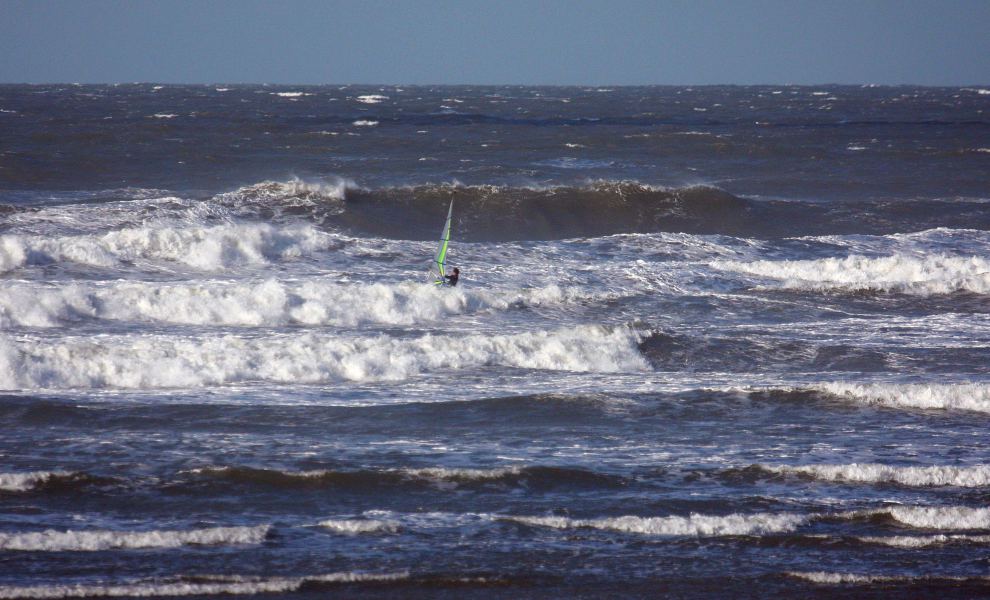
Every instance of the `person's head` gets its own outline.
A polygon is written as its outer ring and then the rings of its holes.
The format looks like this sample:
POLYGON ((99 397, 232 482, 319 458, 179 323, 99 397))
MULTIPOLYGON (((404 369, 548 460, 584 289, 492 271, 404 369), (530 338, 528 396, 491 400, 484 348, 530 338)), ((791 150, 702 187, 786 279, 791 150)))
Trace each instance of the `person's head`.
POLYGON ((453 270, 453 274, 458 275, 459 275, 459 269, 455 267, 453 270))

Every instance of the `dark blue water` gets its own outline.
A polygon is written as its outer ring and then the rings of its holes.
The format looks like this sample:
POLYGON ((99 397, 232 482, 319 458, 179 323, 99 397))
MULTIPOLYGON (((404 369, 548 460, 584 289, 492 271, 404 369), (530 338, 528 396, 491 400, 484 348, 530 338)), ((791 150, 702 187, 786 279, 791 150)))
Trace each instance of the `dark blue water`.
POLYGON ((990 434, 990 91, 981 88, 789 87, 618 88, 55 85, 0 88, 0 598, 267 595, 291 597, 681 597, 990 596, 990 434), (450 261, 463 271, 457 288, 436 288, 427 273, 449 202, 455 203, 450 261))

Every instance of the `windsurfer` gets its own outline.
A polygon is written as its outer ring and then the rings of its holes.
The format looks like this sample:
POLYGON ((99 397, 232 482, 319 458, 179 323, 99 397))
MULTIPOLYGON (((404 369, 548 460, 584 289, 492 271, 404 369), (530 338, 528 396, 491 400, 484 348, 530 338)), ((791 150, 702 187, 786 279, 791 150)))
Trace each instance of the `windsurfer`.
POLYGON ((452 274, 443 276, 447 285, 452 286, 456 286, 459 278, 459 270, 456 266, 452 271, 452 274))

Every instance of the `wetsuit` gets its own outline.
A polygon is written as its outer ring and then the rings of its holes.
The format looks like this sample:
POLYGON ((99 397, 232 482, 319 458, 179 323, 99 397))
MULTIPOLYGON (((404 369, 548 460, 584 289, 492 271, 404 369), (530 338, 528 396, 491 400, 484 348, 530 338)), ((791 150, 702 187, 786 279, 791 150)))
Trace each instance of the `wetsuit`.
POLYGON ((447 285, 452 286, 452 287, 457 285, 459 274, 455 273, 450 275, 446 275, 445 278, 447 281, 447 285))

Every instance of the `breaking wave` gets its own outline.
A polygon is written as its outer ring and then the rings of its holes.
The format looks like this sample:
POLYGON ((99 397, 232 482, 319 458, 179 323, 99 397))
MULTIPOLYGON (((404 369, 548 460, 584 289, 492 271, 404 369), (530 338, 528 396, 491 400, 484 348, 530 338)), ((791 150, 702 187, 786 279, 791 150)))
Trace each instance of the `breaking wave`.
POLYGON ((99 283, 76 283, 63 286, 11 281, 0 290, 0 326, 57 327, 82 319, 100 319, 120 321, 146 321, 185 324, 236 326, 331 325, 351 327, 370 323, 400 325, 435 322, 453 315, 489 310, 504 310, 516 307, 561 304, 595 298, 595 294, 580 288, 551 285, 545 287, 501 292, 492 290, 444 289, 420 283, 339 283, 323 280, 311 280, 300 283, 269 279, 246 282, 212 281, 179 284, 126 281, 99 283))
POLYGON ((981 487, 990 486, 990 466, 984 465, 965 467, 946 466, 902 467, 868 463, 858 464, 854 463, 845 465, 825 465, 779 466, 757 465, 762 470, 776 474, 794 474, 808 476, 816 479, 828 481, 871 483, 895 483, 907 486, 928 487, 938 486, 981 487))
POLYGON ((931 575, 927 576, 905 575, 879 575, 825 572, 788 572, 787 575, 815 583, 829 585, 856 584, 860 585, 877 583, 894 584, 936 583, 957 583, 967 581, 973 581, 988 582, 990 578, 982 577, 966 577, 931 575))
POLYGON ((331 519, 320 522, 319 526, 334 532, 348 535, 352 535, 372 533, 394 533, 400 530, 400 522, 391 520, 361 519, 331 519))
POLYGON ((890 292, 926 296, 966 292, 981 294, 990 294, 990 261, 980 256, 955 256, 935 255, 924 257, 903 255, 875 258, 854 255, 843 258, 808 260, 740 262, 736 261, 716 261, 711 264, 716 268, 779 280, 778 288, 818 291, 832 290, 890 292))
POLYGON ((990 529, 990 508, 975 508, 959 506, 937 507, 907 506, 893 506, 859 513, 854 513, 853 516, 861 515, 866 516, 883 516, 888 517, 901 524, 920 529, 949 530, 971 530, 990 529))
POLYGON ((340 243, 335 237, 310 225, 299 225, 280 228, 267 224, 226 224, 207 227, 142 227, 117 230, 102 234, 67 236, 21 235, 11 234, 0 236, 0 273, 31 265, 44 265, 54 263, 68 263, 101 268, 111 268, 127 263, 160 262, 172 263, 203 271, 215 271, 242 265, 266 265, 276 261, 293 259, 338 247, 340 243))
POLYGON ((177 548, 182 546, 199 545, 245 545, 262 543, 270 530, 269 524, 253 527, 222 527, 182 531, 61 531, 49 530, 37 532, 0 533, 0 551, 34 551, 49 552, 72 551, 101 551, 117 549, 177 548))
POLYGON ((808 521, 810 517, 794 514, 781 514, 757 513, 755 514, 734 514, 723 516, 692 514, 688 516, 648 517, 629 516, 589 519, 576 519, 552 516, 545 517, 527 516, 504 517, 503 519, 531 526, 559 529, 574 529, 585 528, 651 535, 668 536, 696 536, 701 537, 763 535, 790 532, 808 521))
POLYGON ((268 593, 284 593, 298 591, 304 587, 326 585, 356 583, 394 582, 409 579, 409 574, 405 572, 393 573, 377 573, 342 572, 301 577, 261 577, 230 575, 202 575, 98 584, 88 583, 27 586, 0 586, 0 599, 115 597, 195 596, 230 595, 248 595, 268 593))
POLYGON ((957 384, 861 384, 837 382, 818 385, 815 389, 842 399, 864 404, 895 408, 962 410, 990 413, 990 385, 973 383, 957 384))
POLYGON ((44 485, 54 480, 67 478, 74 474, 63 471, 35 471, 37 472, 13 473, 0 473, 0 491, 17 492, 28 491, 44 485))
POLYGON ((990 535, 974 535, 954 534, 950 535, 940 534, 929 536, 868 536, 855 538, 860 542, 872 544, 903 548, 920 548, 950 544, 968 544, 979 545, 990 544, 990 535))
POLYGON ((0 473, 0 493, 7 492, 19 493, 28 492, 69 490, 73 490, 85 485, 111 483, 113 479, 102 477, 96 477, 85 473, 62 471, 36 471, 32 472, 22 472, 0 473))
POLYGON ((401 380, 439 369, 468 369, 494 365, 530 369, 609 373, 648 370, 648 366, 636 348, 638 334, 631 329, 582 326, 566 329, 507 335, 436 336, 428 335, 413 339, 398 339, 386 337, 350 338, 313 333, 297 335, 281 334, 258 338, 229 335, 194 338, 162 335, 79 337, 64 337, 56 342, 45 339, 14 340, 0 337, 0 389, 135 388, 194 387, 252 381, 311 383, 330 381, 368 381, 401 380))

